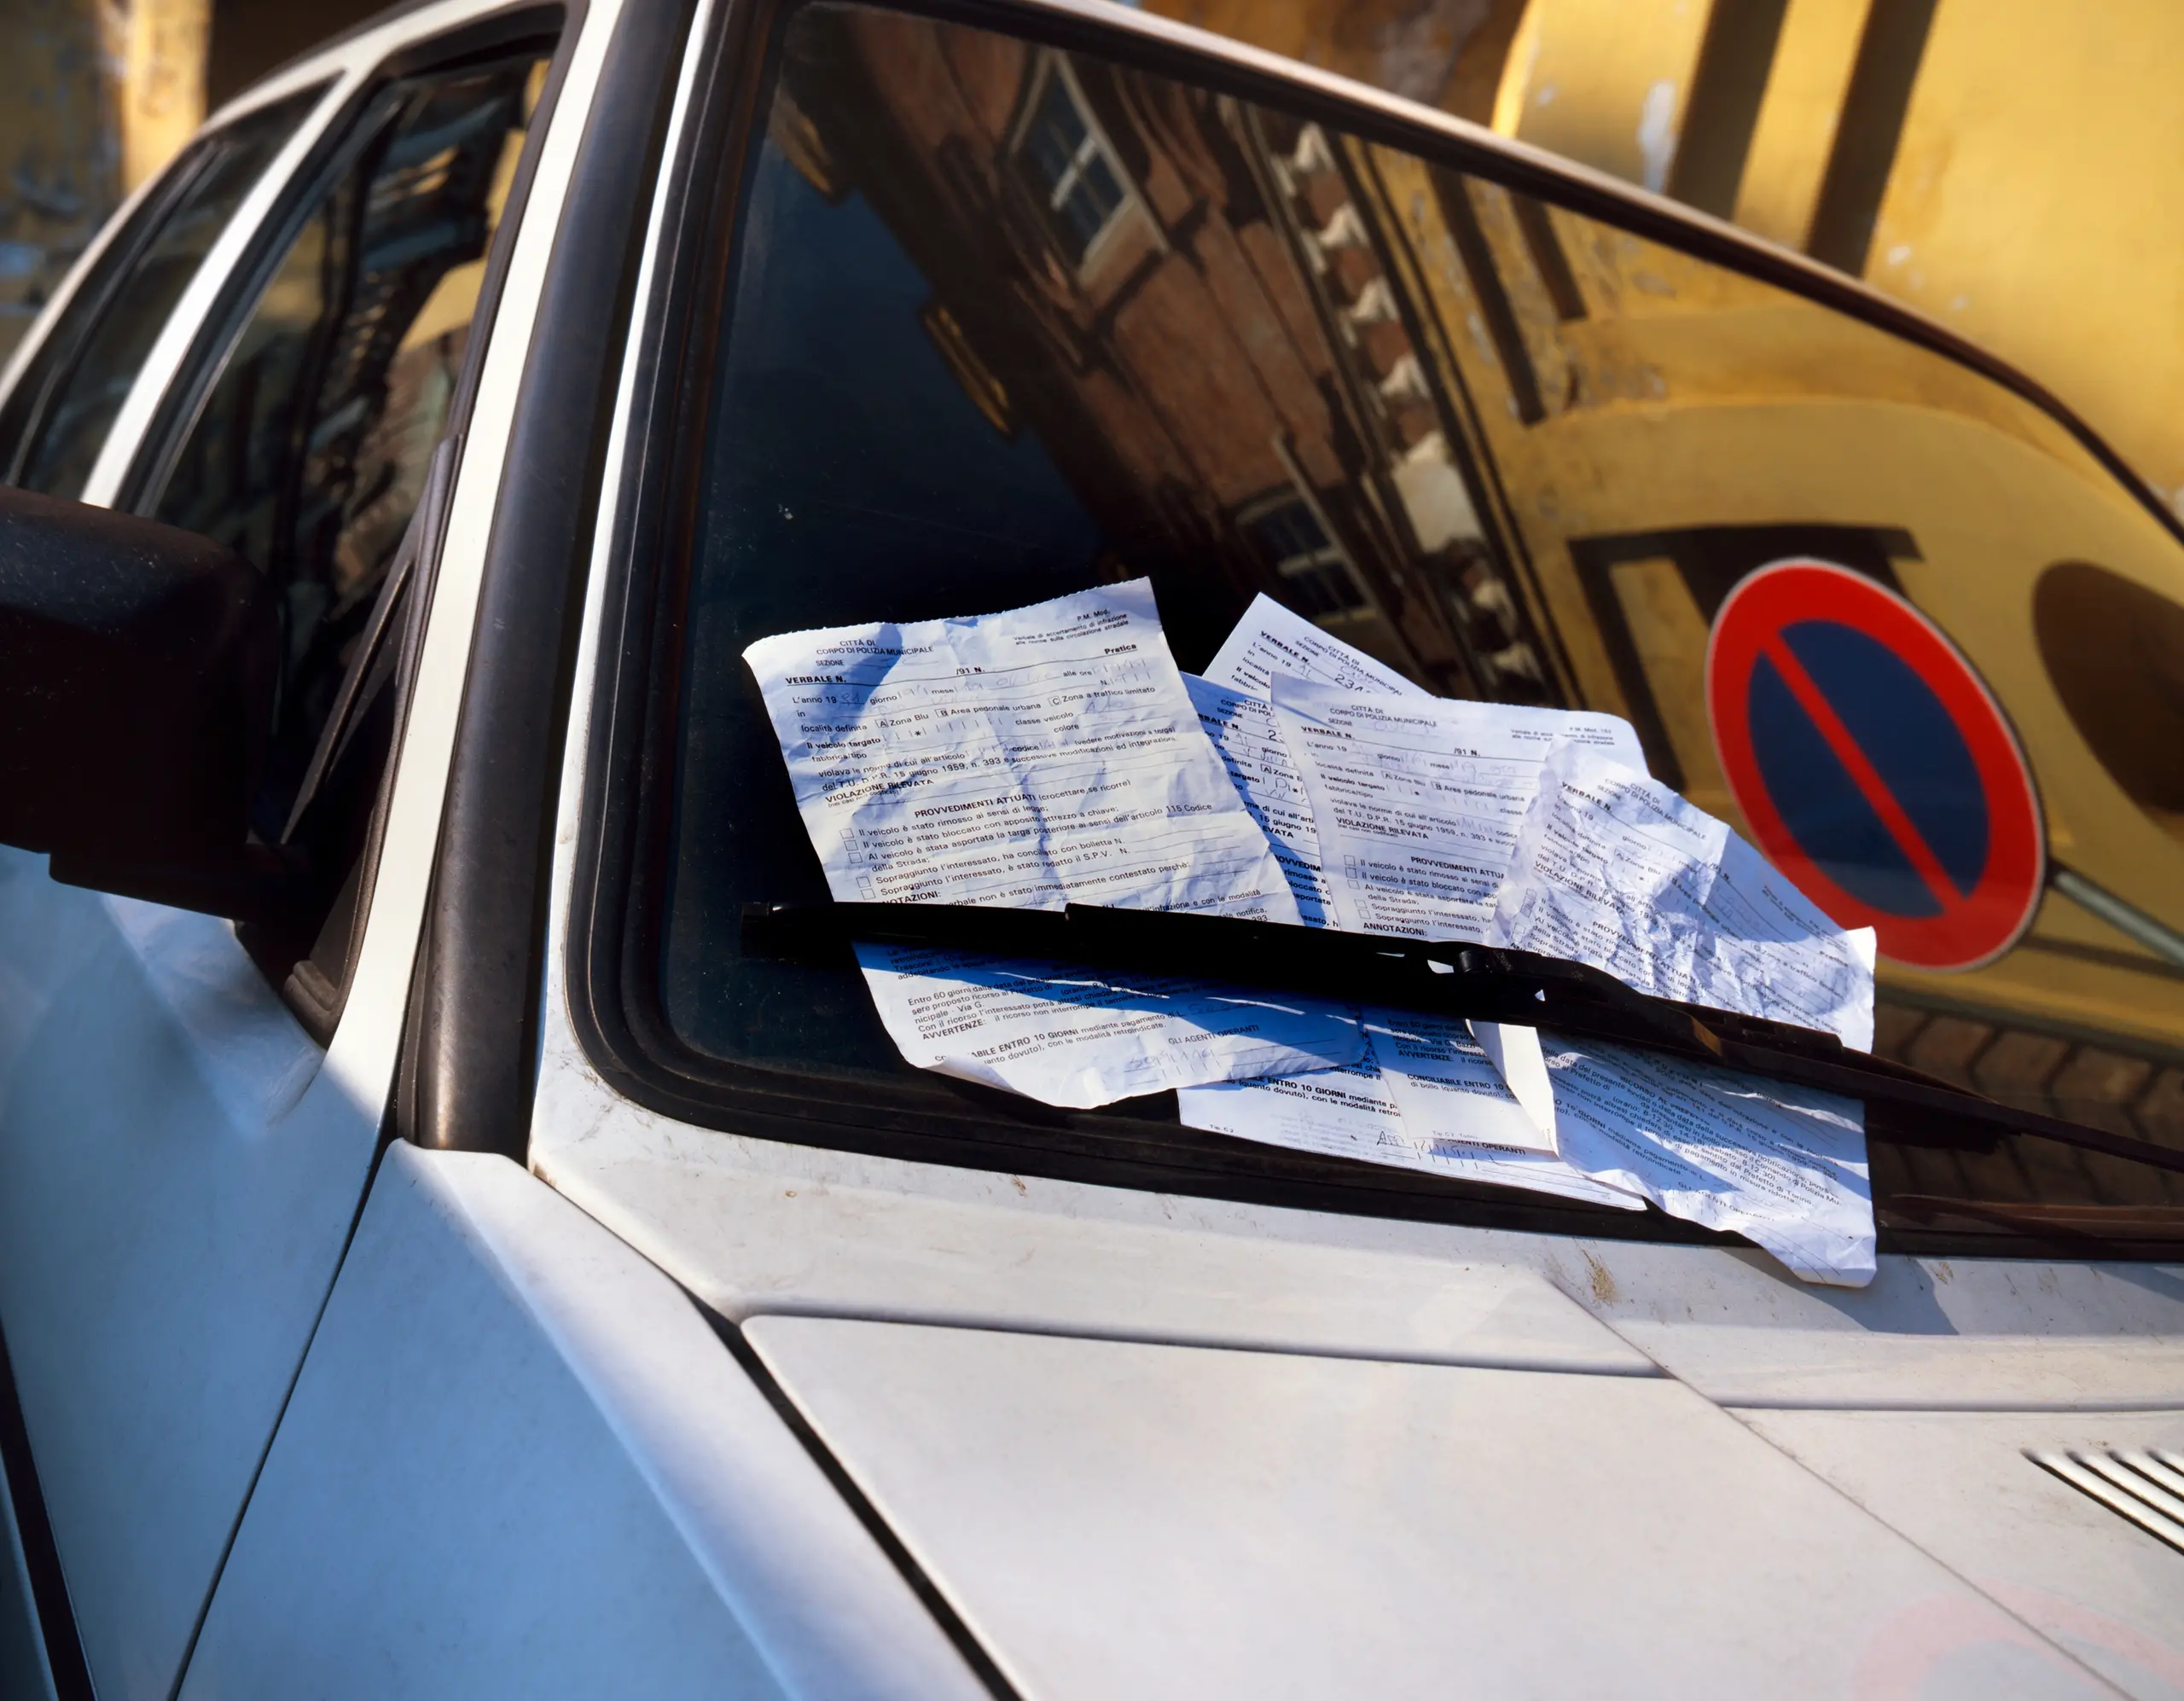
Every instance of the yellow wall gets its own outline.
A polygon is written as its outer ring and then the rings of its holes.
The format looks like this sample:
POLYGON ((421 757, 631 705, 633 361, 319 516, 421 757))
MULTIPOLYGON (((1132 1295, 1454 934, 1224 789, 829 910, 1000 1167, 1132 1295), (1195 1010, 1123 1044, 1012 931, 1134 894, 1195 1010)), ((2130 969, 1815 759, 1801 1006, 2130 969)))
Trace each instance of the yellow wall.
POLYGON ((1526 0, 1142 0, 1147 10, 1484 122, 1490 113, 1511 37, 1525 13, 1526 0))
MULTIPOLYGON (((2184 505, 2184 205, 2171 189, 2184 174, 2184 4, 2176 0, 1938 0, 1867 253, 1866 277, 2027 370, 2084 415, 2173 504, 2184 505)), ((1653 187, 1666 178, 1635 142, 1642 104, 1664 83, 1679 89, 1677 118, 1710 5, 1698 0, 1531 0, 1496 97, 1496 129, 1653 187)), ((1869 0, 1789 0, 1735 206, 1737 218, 1763 235, 1794 247, 1807 240, 1869 0)))
POLYGON ((212 0, 131 0, 127 7, 108 13, 112 55, 119 70, 116 93, 120 137, 122 186, 125 193, 148 178, 177 154, 206 116, 206 70, 212 0))
POLYGON ((1665 187, 1708 11, 1705 0, 1597 0, 1594 4, 1532 1, 1512 46, 1493 117, 1496 129, 1659 190, 1665 187))
POLYGON ((2184 204, 2175 188, 2184 177, 2184 6, 2175 0, 2082 0, 2067 7, 2031 0, 1944 0, 1938 10, 1872 245, 1867 277, 2018 363, 2080 410, 2175 504, 2184 493, 2184 204))
POLYGON ((1804 247, 1830 150, 1835 140, 1838 117, 1866 18, 1868 0, 1793 0, 1785 17, 1734 212, 1735 221, 1786 247, 1804 247))

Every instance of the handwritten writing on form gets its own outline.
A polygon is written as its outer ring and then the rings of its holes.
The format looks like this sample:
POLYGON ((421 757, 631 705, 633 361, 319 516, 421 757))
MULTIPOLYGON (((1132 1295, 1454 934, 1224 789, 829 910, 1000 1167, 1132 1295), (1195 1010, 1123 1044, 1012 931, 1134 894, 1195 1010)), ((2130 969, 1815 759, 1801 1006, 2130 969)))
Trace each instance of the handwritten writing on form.
MULTIPOLYGON (((1827 1030, 1861 1050, 1871 1047, 1873 933, 1839 930, 1733 832, 1664 787, 1577 745, 1562 745, 1545 763, 1495 915, 1492 942, 1593 964, 1647 993, 1827 1030)), ((1579 1171, 1646 1195, 1676 1216, 1746 1235, 1806 1280, 1861 1286, 1873 1276, 1875 1241, 1862 1110, 1856 1102, 1615 1046, 1568 1042, 1546 1037, 1559 1151, 1579 1171)))
POLYGON ((1437 699, 1394 700, 1277 676, 1271 691, 1276 720, 1311 804, 1335 925, 1351 930, 1413 938, 1479 941, 1485 938, 1498 889, 1514 853, 1517 832, 1536 784, 1540 765, 1557 738, 1571 738, 1642 769, 1643 758, 1629 723, 1611 715, 1437 699))
MULTIPOLYGON (((1149 583, 1142 579, 990 616, 786 634, 746 650, 783 751, 802 818, 836 898, 1056 909, 1071 901, 1298 921, 1287 877, 1204 733, 1165 644, 1149 583)), ((1220 989, 1167 980, 1096 977, 987 955, 863 945, 859 960, 889 1035, 913 1064, 1077 1107, 1169 1087, 1343 1062, 1359 1054, 1355 1017, 1333 1003, 1232 997, 1220 989)))
POLYGON ((1182 677, 1202 726, 1214 745, 1248 811, 1265 832, 1306 926, 1327 926, 1327 893, 1321 865, 1317 832, 1301 779, 1276 727, 1271 705, 1263 699, 1232 690, 1187 673, 1182 677))
POLYGON ((1429 698, 1430 694, 1406 676, 1329 634, 1262 593, 1257 595, 1208 668, 1205 676, 1217 685, 1263 700, 1269 696, 1271 677, 1279 673, 1359 694, 1429 698))
POLYGON ((1643 1210, 1644 1201, 1632 1193, 1587 1177, 1553 1156, 1423 1136, 1398 1108, 1368 1036, 1367 1052, 1356 1064, 1335 1069, 1228 1085, 1201 1086, 1178 1092, 1179 1117, 1185 1125, 1318 1154, 1402 1167, 1454 1178, 1523 1188, 1628 1210, 1643 1210))

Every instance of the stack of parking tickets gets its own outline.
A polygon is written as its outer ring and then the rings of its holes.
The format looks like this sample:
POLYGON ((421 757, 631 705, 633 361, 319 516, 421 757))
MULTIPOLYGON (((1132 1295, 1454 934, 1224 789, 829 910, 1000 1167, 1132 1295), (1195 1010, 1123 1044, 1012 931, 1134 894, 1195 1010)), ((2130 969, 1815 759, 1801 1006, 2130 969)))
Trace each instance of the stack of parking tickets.
MULTIPOLYGON (((1141 579, 985 617, 796 632, 762 640, 746 651, 785 756, 802 817, 836 899, 1058 909, 1070 902, 1299 921, 1288 879, 1201 731, 1162 631, 1149 583, 1141 579)), ((858 957, 888 1033, 911 1063, 1062 1106, 1083 1106, 1202 1083, 1321 1069, 1356 1060, 1362 1048, 1356 1013, 1328 1001, 1278 997, 1182 977, 1115 974, 966 952, 859 944, 858 957)))
MULTIPOLYGON (((1417 938, 1488 940, 1591 964, 1653 994, 1826 1029, 1861 1049, 1872 1042, 1873 937, 1838 929, 1728 828, 1649 778, 1629 725, 1610 716, 1438 700, 1262 597, 1193 694, 1236 784, 1273 842, 1308 922, 1417 938)), ((1178 1095, 1186 1122, 1237 1135, 1635 1207, 1647 1199, 1675 1215, 1747 1235, 1806 1279, 1857 1285, 1873 1275, 1874 1237, 1862 1116, 1855 1103, 1616 1047, 1577 1048, 1532 1032, 1366 1011, 1367 1056, 1338 1071, 1193 1089, 1178 1095)))

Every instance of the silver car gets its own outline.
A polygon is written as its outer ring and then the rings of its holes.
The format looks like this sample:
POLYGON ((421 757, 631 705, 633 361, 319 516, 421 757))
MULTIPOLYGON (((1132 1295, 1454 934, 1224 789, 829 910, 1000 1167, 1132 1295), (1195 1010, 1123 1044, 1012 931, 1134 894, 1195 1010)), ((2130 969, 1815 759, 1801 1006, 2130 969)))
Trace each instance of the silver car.
POLYGON ((429 0, 389 12, 244 94, 113 220, 0 380, 0 751, 1 1689, 65 1701, 271 1697, 2169 1697, 2184 1695, 2184 912, 2165 687, 2184 577, 2178 523, 2088 428, 2024 377, 1861 287, 1716 223, 1427 109, 1098 0, 429 0), (1447 1156, 1189 1129, 1167 1092, 1071 1112, 908 1066, 842 946, 766 949, 746 910, 828 897, 742 650, 771 633, 994 611, 1137 576, 1151 578, 1178 663, 1197 671, 1262 592, 1432 693, 1623 714, 1661 776, 1751 836, 1833 915, 1879 930, 1880 1018, 1864 1109, 1879 1274, 1862 1288, 1812 1285, 1703 1220, 1484 1181, 1447 1156), (1708 698, 1709 636, 1746 578, 1789 559, 1827 562, 1920 611, 2004 729, 1991 763, 1852 670, 1830 713, 1746 726, 1708 698))

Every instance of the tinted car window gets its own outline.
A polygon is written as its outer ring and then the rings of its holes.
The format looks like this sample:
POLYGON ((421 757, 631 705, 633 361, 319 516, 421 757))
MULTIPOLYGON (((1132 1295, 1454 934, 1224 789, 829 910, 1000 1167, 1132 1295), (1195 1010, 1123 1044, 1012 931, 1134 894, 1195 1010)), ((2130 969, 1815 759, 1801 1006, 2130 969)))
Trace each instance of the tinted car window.
POLYGON ((315 107, 323 90, 313 88, 261 107, 195 142, 113 239, 63 309, 0 414, 0 456, 12 484, 72 499, 81 495, 114 420, 170 314, 205 257, 277 152, 315 107))
POLYGON ((544 61, 529 50, 493 63, 397 82, 382 90, 362 119, 331 182, 305 207, 202 392, 173 427, 151 510, 159 519, 228 543, 278 584, 288 644, 270 778, 257 824, 267 839, 277 839, 347 662, 421 495, 431 454, 444 428, 485 270, 485 253, 508 192, 544 61))
MULTIPOLYGON (((807 627, 987 612, 1140 574, 1152 578, 1176 661, 1199 671, 1261 591, 1441 694, 1612 710, 1637 725, 1656 774, 1775 854, 1839 921, 1880 929, 1880 1049, 2029 1106, 2184 1144, 2184 816, 2176 813, 2171 628, 2184 618, 2184 555, 2175 536, 2064 422, 1975 369, 1831 306, 1395 148, 1093 56, 878 9, 816 5, 790 24, 729 283, 680 602, 672 774, 655 924, 658 1013, 685 1078, 822 1083, 835 1102, 902 1108, 952 1092, 900 1062, 854 974, 742 956, 739 906, 826 895, 742 649, 758 637, 807 627), (1989 704, 2024 794, 2015 817, 1929 674, 1856 630, 1856 607, 1901 603, 1989 704), (1765 569, 1818 563, 1837 591, 1769 637, 1728 696, 1710 689, 1726 611, 1765 569)), ((2158 1210, 2182 1199, 2171 1177, 2093 1155, 2007 1142, 1990 1154, 1874 1149, 1883 1222, 1932 1219, 1936 1199, 2158 1210)), ((1069 1142, 1106 1137, 1171 1152, 1194 1140, 1156 1099, 1067 1119, 1069 1142)))

